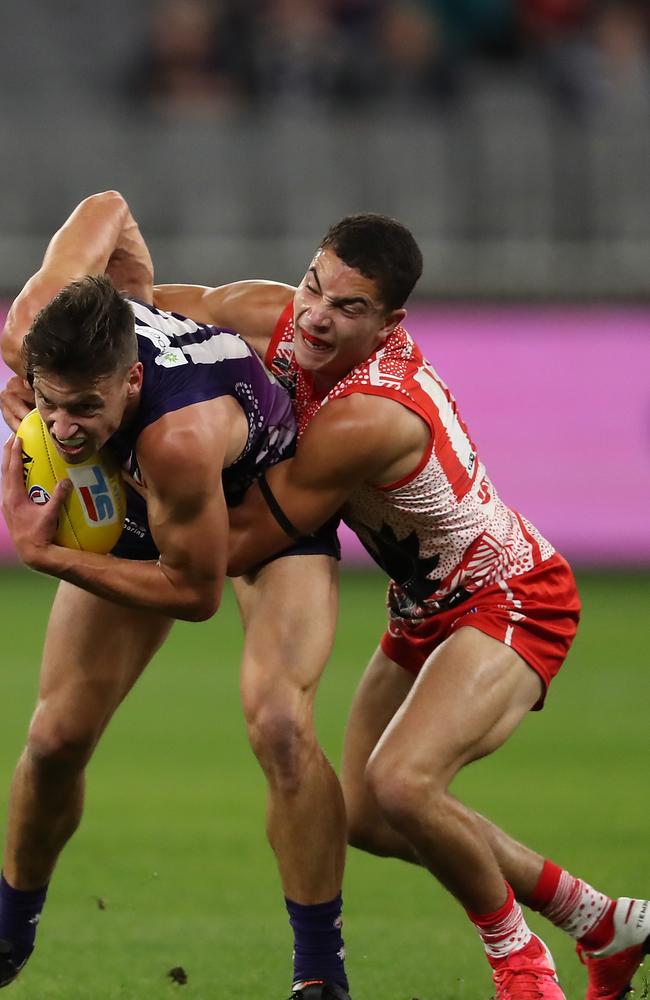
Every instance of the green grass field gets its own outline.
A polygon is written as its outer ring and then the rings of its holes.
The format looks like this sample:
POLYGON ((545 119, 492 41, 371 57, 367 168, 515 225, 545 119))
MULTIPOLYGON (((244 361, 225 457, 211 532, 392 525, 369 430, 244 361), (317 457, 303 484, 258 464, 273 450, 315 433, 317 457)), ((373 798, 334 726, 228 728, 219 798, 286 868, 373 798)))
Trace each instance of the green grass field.
MULTIPOLYGON (((238 698, 237 665, 241 634, 230 594, 216 621, 198 625, 180 624, 112 724, 90 768, 85 820, 60 862, 42 921, 38 947, 25 972, 6 996, 20 1000, 156 1000, 181 996, 198 1000, 285 1000, 290 974, 290 937, 274 862, 264 837, 264 785, 246 741, 238 698), (186 969, 188 984, 176 985, 166 975, 176 965, 186 969)), ((594 575, 581 577, 584 608, 583 629, 542 713, 531 716, 504 750, 467 770, 454 786, 457 794, 517 836, 612 894, 649 895, 647 854, 649 809, 647 783, 650 683, 648 673, 648 616, 650 576, 594 575)), ((493 993, 479 943, 460 908, 425 873, 403 865, 350 852, 346 881, 345 935, 354 1000, 487 1000, 493 993)), ((2 635, 0 679, 0 800, 3 824, 7 787, 35 696, 40 645, 53 583, 17 569, 0 573, 2 635)), ((383 580, 374 574, 343 577, 340 625, 334 658, 323 681, 318 704, 320 739, 338 764, 344 723, 354 686, 383 626, 383 580)), ((567 938, 546 924, 542 933, 554 952, 568 999, 584 997, 584 977, 567 938)))

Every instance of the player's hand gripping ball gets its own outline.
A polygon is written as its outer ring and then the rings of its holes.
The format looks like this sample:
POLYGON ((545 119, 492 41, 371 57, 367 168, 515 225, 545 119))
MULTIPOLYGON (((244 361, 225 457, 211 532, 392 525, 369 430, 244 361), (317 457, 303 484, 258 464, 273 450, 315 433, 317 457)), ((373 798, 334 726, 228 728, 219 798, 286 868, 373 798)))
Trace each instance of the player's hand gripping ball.
POLYGON ((122 531, 126 507, 124 484, 116 461, 105 450, 78 464, 68 465, 58 451, 37 410, 32 410, 21 422, 17 431, 22 443, 22 455, 25 487, 32 502, 39 504, 47 503, 57 484, 66 478, 73 483, 73 489, 62 506, 54 542, 67 548, 107 554, 115 545, 122 531))

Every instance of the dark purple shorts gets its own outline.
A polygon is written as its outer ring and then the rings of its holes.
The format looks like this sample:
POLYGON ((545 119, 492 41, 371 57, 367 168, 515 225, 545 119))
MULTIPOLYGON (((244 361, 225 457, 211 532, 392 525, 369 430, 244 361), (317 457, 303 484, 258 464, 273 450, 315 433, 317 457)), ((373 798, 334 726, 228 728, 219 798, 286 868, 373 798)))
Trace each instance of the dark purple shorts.
MULTIPOLYGON (((124 529, 111 554, 122 558, 136 560, 158 560, 159 553, 149 529, 146 502, 142 496, 126 482, 127 508, 124 529)), ((312 535, 299 540, 285 550, 264 562, 270 562, 278 558, 291 555, 326 555, 340 560, 340 545, 337 534, 339 519, 337 516, 312 535)))

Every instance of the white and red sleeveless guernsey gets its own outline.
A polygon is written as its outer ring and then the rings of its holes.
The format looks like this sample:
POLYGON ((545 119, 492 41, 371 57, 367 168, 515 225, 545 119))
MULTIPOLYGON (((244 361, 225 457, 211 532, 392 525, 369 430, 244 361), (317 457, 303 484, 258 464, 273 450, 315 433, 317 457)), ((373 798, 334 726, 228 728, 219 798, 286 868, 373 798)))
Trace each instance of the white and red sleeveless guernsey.
MULTIPOLYGON (((516 577, 527 577, 545 562, 567 564, 531 523, 503 503, 488 477, 451 394, 405 329, 400 325, 371 357, 361 363, 321 398, 315 393, 311 376, 297 365, 293 352, 294 332, 291 303, 282 313, 266 355, 266 364, 292 391, 300 435, 322 407, 357 391, 393 399, 415 412, 431 429, 431 442, 417 467, 404 479, 380 488, 365 484, 353 492, 342 512, 343 519, 353 529, 376 562, 387 572, 394 584, 390 589, 391 625, 403 630, 407 622, 419 623, 453 610, 457 620, 461 605, 474 605, 473 596, 495 590, 504 605, 510 593, 509 628, 527 617, 521 601, 511 594, 516 577)), ((565 614, 567 593, 557 610, 565 614)), ((577 610, 577 596, 568 602, 577 610)))

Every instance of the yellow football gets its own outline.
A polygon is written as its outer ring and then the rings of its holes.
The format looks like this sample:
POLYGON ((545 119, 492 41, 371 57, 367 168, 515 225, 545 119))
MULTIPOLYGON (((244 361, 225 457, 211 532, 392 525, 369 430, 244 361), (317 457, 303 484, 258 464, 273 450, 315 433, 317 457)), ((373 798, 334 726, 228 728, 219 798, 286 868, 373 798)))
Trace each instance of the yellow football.
POLYGON ((54 541, 63 547, 106 554, 114 547, 122 531, 126 507, 126 500, 123 481, 116 461, 104 450, 81 463, 68 465, 58 451, 36 408, 23 419, 17 431, 22 443, 22 457, 25 487, 31 500, 39 505, 48 502, 58 482, 70 478, 74 488, 63 505, 54 541))

